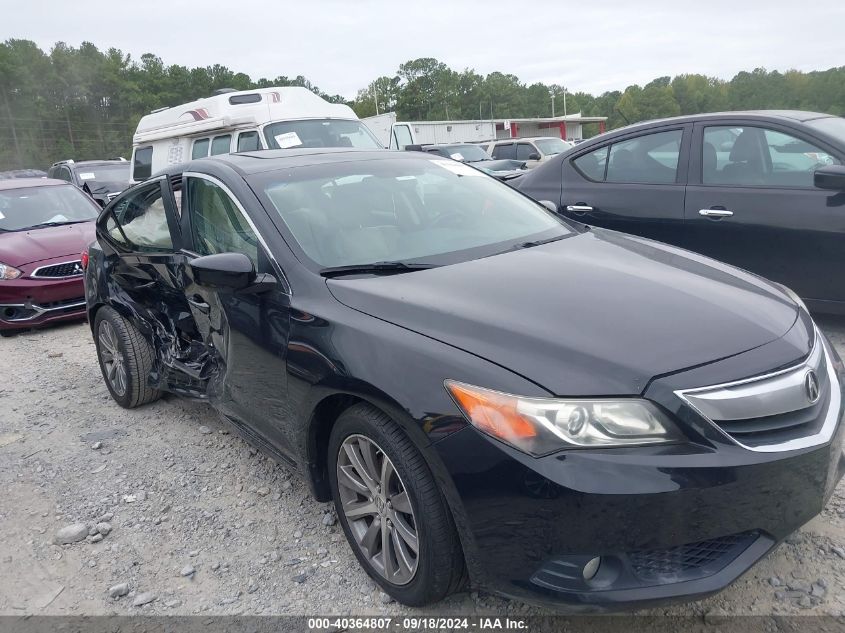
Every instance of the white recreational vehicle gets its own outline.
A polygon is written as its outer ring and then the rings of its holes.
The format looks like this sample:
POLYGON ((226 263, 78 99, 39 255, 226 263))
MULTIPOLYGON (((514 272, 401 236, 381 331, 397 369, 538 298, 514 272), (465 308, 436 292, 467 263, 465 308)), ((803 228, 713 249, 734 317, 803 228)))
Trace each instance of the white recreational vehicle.
POLYGON ((380 144, 367 127, 362 124, 349 106, 328 102, 307 89, 299 87, 272 87, 246 91, 226 91, 182 105, 154 111, 141 119, 133 139, 132 180, 138 182, 168 166, 208 156, 243 151, 312 147, 346 147, 379 148, 380 144))

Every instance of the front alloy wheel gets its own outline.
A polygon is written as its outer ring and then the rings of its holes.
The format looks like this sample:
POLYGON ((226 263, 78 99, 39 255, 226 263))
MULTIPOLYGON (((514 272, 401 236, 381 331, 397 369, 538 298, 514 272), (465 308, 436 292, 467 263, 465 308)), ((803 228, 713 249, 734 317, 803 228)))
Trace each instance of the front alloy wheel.
POLYGON ((342 443, 337 462, 337 477, 341 506, 357 545, 375 570, 389 582, 398 585, 405 585, 413 579, 418 567, 419 545, 417 533, 417 524, 408 493, 391 460, 376 442, 362 435, 348 436, 342 443))
POLYGON ((438 601, 464 585, 464 556, 450 510, 423 456, 403 429, 385 413, 365 403, 358 403, 341 413, 331 430, 328 446, 328 477, 339 521, 358 561, 369 575, 387 594, 405 605, 421 606, 438 601))

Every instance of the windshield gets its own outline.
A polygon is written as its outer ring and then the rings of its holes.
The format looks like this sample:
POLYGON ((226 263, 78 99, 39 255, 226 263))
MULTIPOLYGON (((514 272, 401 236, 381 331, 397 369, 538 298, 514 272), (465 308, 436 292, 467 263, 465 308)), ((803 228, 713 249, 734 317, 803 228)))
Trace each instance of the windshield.
POLYGON ((99 210, 95 203, 78 189, 71 185, 0 190, 0 231, 16 231, 48 224, 62 224, 93 220, 97 217, 99 210))
POLYGON ((552 155, 561 153, 571 147, 572 145, 562 139, 550 138, 540 139, 534 140, 534 144, 539 148, 544 155, 552 155))
POLYGON ((845 118, 839 117, 826 117, 807 121, 807 125, 831 136, 840 142, 845 144, 845 118))
POLYGON ((473 168, 452 160, 433 158, 361 160, 306 167, 257 175, 252 181, 254 188, 266 192, 268 207, 276 210, 307 257, 321 267, 346 266, 395 261, 439 264, 454 263, 518 248, 529 240, 548 239, 567 235, 572 232, 559 218, 507 186, 473 168))
POLYGON ((112 165, 92 166, 80 165, 77 170, 78 176, 83 183, 92 181, 99 182, 128 183, 130 180, 130 163, 124 163, 112 165))
POLYGON ((459 145, 457 146, 447 146, 442 148, 450 158, 464 162, 474 162, 486 160, 491 160, 491 158, 480 146, 474 145, 459 145))
POLYGON ((264 135, 268 148, 272 149, 336 147, 350 147, 366 149, 384 149, 366 126, 359 121, 349 120, 313 119, 311 120, 285 121, 268 124, 264 129, 264 135))

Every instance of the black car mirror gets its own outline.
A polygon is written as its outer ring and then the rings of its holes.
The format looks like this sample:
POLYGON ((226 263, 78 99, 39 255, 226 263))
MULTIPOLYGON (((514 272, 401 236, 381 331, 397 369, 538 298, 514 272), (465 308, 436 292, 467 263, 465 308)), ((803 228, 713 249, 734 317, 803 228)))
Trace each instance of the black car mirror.
POLYGON ((541 156, 539 153, 533 152, 535 153, 531 153, 528 157, 528 160, 537 160, 537 161, 541 160, 541 156))
POLYGON ((194 280, 197 284, 208 287, 232 290, 242 290, 253 284, 256 278, 256 273, 252 260, 243 253, 220 253, 199 257, 191 261, 189 265, 193 273, 194 280))
POLYGON ((817 169, 814 173, 814 184, 816 188, 831 190, 845 190, 845 166, 841 165, 830 165, 817 169))

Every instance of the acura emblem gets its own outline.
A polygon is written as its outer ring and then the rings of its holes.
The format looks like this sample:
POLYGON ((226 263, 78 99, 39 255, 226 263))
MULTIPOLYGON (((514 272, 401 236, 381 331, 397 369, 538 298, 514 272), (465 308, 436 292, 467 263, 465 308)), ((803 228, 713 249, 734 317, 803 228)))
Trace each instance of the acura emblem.
POLYGON ((809 370, 805 376, 804 382, 805 388, 810 404, 813 404, 817 402, 820 396, 820 391, 817 376, 813 370, 809 370))

